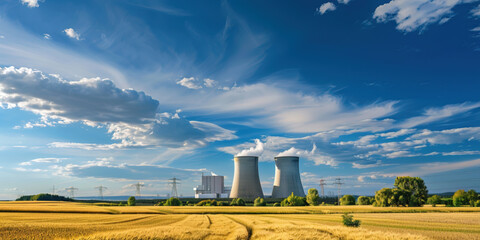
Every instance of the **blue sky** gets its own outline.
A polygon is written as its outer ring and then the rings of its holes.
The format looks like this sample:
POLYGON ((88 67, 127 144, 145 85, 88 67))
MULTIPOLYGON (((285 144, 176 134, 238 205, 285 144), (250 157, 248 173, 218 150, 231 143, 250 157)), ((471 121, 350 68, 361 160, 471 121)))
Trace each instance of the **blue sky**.
POLYGON ((294 154, 301 157, 300 169, 304 188, 317 187, 321 177, 327 180, 326 192, 334 192, 333 180, 338 177, 344 179, 343 193, 373 195, 375 190, 393 185, 395 176, 406 175, 423 177, 432 193, 474 188, 479 191, 480 151, 480 101, 478 93, 480 86, 480 1, 402 0, 368 1, 349 0, 327 1, 149 1, 117 0, 113 1, 5 0, 0 3, 0 184, 0 199, 12 199, 20 195, 51 191, 53 185, 63 194, 67 194, 63 189, 72 186, 79 188, 77 196, 97 195, 96 185, 108 186, 107 195, 133 195, 135 191, 131 184, 144 182, 143 195, 165 195, 171 191, 166 180, 175 176, 182 179, 179 192, 190 197, 202 171, 225 175, 228 186, 233 178, 233 156, 243 151, 260 155, 260 177, 265 195, 271 193, 275 168, 273 158, 279 154, 294 154))

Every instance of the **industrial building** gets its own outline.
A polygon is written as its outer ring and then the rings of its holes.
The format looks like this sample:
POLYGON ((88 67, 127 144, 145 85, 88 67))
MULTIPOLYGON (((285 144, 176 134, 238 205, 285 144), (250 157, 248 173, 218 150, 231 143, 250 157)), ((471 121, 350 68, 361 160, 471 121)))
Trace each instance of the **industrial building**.
POLYGON ((264 197, 260 182, 258 170, 258 157, 254 156, 235 156, 234 159, 234 167, 235 165, 234 177, 231 191, 230 198, 235 198, 254 199, 258 197, 264 197))
POLYGON ((195 198, 228 198, 229 196, 229 188, 224 186, 224 176, 220 176, 213 174, 211 175, 213 176, 206 176, 202 174, 202 185, 198 185, 195 189, 194 187, 195 194, 195 198))
POLYGON ((286 198, 292 193, 297 196, 305 197, 305 193, 302 185, 300 176, 299 171, 299 157, 293 156, 284 156, 280 157, 275 157, 275 164, 276 168, 275 173, 275 179, 272 192, 272 198, 286 198))

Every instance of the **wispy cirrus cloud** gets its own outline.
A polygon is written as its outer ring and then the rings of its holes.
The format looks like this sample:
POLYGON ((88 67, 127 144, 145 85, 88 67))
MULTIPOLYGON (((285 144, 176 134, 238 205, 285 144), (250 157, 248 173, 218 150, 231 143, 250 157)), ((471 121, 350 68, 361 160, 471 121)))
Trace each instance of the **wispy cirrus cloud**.
POLYGON ((377 7, 372 17, 379 22, 384 22, 395 21, 397 25, 397 29, 401 31, 408 32, 419 30, 421 31, 431 24, 442 24, 448 21, 454 15, 453 8, 458 5, 473 2, 468 0, 441 0, 437 1, 423 0, 391 0, 391 1, 377 7))

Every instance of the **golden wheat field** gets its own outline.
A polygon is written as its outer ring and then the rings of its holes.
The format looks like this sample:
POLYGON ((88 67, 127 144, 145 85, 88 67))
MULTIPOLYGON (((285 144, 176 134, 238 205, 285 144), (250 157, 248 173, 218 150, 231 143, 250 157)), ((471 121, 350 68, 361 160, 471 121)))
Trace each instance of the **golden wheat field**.
POLYGON ((333 206, 303 207, 172 207, 139 206, 135 207, 109 207, 78 203, 44 202, 0 202, 0 239, 480 239, 480 208, 463 208, 427 207, 411 209, 407 208, 376 208, 368 206, 355 206, 341 207, 333 206), (361 219, 362 225, 358 228, 344 227, 341 222, 342 212, 352 212, 355 219, 361 219))

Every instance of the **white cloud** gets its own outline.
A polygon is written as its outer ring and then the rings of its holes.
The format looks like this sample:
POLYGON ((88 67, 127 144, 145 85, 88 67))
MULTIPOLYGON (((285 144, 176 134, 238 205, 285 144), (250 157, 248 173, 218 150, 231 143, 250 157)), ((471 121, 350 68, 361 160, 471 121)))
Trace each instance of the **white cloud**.
POLYGON ((204 85, 209 88, 215 87, 217 83, 216 81, 208 78, 204 79, 204 85))
POLYGON ((336 10, 336 6, 332 2, 328 2, 323 4, 316 10, 316 11, 322 15, 329 11, 333 11, 336 10))
POLYGON ((187 78, 185 77, 180 80, 176 82, 178 84, 187 88, 192 89, 200 89, 203 87, 199 84, 197 84, 197 80, 193 77, 187 78))
POLYGON ((437 162, 417 164, 412 164, 404 167, 411 170, 404 171, 395 173, 390 173, 385 175, 398 176, 425 176, 437 173, 447 172, 457 170, 468 168, 476 167, 480 167, 480 159, 474 159, 476 160, 471 160, 455 162, 437 162))
POLYGON ((71 38, 78 40, 80 40, 80 34, 77 32, 72 28, 66 28, 68 29, 64 29, 63 32, 65 32, 66 35, 71 38))
POLYGON ((336 0, 339 2, 337 3, 343 4, 347 4, 352 0, 336 0))
POLYGON ((465 102, 467 103, 447 105, 439 108, 430 108, 425 111, 423 115, 415 117, 410 118, 403 122, 398 125, 403 128, 409 128, 437 121, 454 116, 455 115, 463 113, 480 107, 480 102, 471 103, 465 102))
POLYGON ((189 110, 205 111, 211 114, 229 114, 230 117, 241 116, 248 119, 252 117, 252 120, 242 120, 245 124, 280 129, 287 132, 302 133, 308 133, 333 130, 334 129, 350 129, 366 127, 376 128, 380 128, 389 122, 377 118, 383 118, 395 112, 394 106, 396 102, 381 102, 368 105, 361 107, 347 107, 340 98, 329 94, 318 95, 310 95, 292 91, 286 87, 278 87, 274 85, 268 85, 264 83, 255 84, 235 87, 228 91, 219 91, 214 94, 210 95, 201 102, 197 98, 184 107, 189 110))
POLYGON ((466 141, 480 140, 480 127, 469 127, 467 128, 459 128, 451 129, 436 131, 424 130, 417 134, 411 136, 406 140, 414 140, 425 141, 433 145, 438 144, 452 144, 461 142, 466 141))
POLYGON ((447 156, 452 156, 469 155, 480 155, 480 151, 455 151, 453 152, 448 152, 442 153, 442 155, 447 156))
POLYGON ((388 139, 396 138, 402 136, 411 134, 415 132, 417 130, 413 129, 402 129, 395 132, 390 132, 378 134, 378 136, 384 137, 388 139))
POLYGON ((477 6, 477 7, 471 10, 471 14, 476 17, 480 17, 480 5, 477 6))
POLYGON ((179 117, 179 110, 174 114, 158 114, 159 102, 144 93, 129 89, 118 89, 111 80, 96 78, 84 78, 77 81, 67 81, 56 75, 46 75, 41 72, 27 68, 19 68, 9 67, 0 69, 0 106, 5 105, 9 108, 17 107, 23 110, 32 112, 41 116, 41 123, 27 123, 25 127, 44 126, 53 126, 59 124, 69 124, 75 122, 81 122, 89 126, 107 127, 108 132, 112 134, 112 139, 121 143, 99 145, 95 144, 65 143, 54 142, 49 146, 56 147, 73 147, 99 149, 111 149, 127 147, 167 146, 172 147, 195 147, 202 146, 209 142, 227 140, 236 138, 233 131, 228 130, 212 123, 189 121, 179 117))
POLYGON ((379 161, 376 161, 376 163, 370 164, 362 164, 354 162, 352 164, 352 168, 360 169, 364 169, 378 167, 383 166, 387 166, 390 164, 383 164, 381 160, 377 160, 379 161))
POLYGON ((51 35, 46 33, 44 35, 43 33, 43 38, 49 40, 51 39, 51 35))
POLYGON ((35 7, 39 7, 38 0, 21 0, 22 4, 27 5, 27 7, 33 8, 35 7))
POLYGON ((445 22, 454 15, 451 9, 460 4, 471 2, 470 0, 391 0, 391 1, 377 7, 374 13, 373 18, 380 22, 396 21, 397 29, 401 31, 408 32, 414 31, 419 29, 421 30, 431 24, 438 23, 440 24, 445 22))

